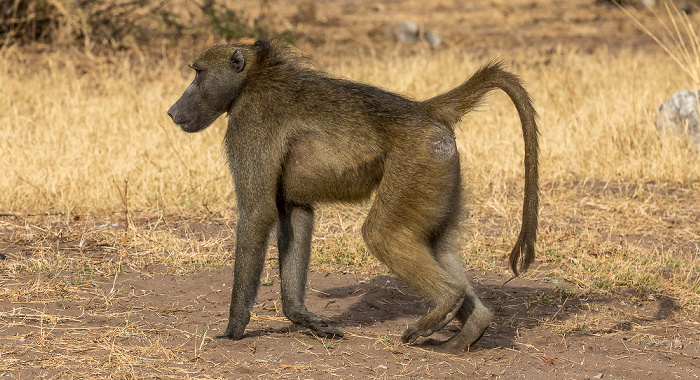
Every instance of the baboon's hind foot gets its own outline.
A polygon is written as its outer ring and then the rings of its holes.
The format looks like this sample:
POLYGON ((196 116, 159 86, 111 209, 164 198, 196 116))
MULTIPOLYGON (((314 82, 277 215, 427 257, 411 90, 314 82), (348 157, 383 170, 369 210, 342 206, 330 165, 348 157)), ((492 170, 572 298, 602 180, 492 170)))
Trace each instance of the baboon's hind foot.
POLYGON ((448 352, 457 353, 466 351, 482 337, 493 319, 493 314, 480 303, 477 303, 473 312, 462 326, 461 331, 456 334, 441 345, 440 350, 448 352))
POLYGON ((443 328, 455 317, 462 306, 466 296, 466 294, 462 293, 461 297, 456 300, 456 302, 446 303, 437 307, 408 328, 403 332, 401 339, 403 343, 413 343, 421 336, 426 337, 443 328))

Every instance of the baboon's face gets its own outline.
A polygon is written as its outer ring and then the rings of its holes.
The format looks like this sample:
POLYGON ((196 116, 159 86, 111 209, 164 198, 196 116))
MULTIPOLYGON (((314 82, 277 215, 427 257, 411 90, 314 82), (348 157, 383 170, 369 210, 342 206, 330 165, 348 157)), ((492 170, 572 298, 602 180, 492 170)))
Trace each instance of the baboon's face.
POLYGON ((241 50, 229 45, 222 45, 213 47, 195 59, 190 66, 196 73, 193 81, 177 102, 170 107, 168 114, 177 125, 181 127, 183 131, 191 133, 200 131, 208 127, 220 116, 229 111, 233 103, 239 94, 245 78, 245 70, 246 60, 241 50))

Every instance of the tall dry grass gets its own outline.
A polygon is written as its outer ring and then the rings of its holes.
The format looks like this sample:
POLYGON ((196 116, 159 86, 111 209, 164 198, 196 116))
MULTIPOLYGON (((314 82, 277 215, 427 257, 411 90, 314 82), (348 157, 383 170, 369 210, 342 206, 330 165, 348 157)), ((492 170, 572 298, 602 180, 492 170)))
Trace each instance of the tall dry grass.
MULTIPOLYGON (((673 66, 666 55, 648 55, 601 50, 589 55, 563 50, 544 56, 515 56, 506 61, 511 70, 521 75, 540 112, 542 204, 538 260, 545 265, 527 275, 557 278, 585 289, 613 290, 622 285, 652 293, 672 294, 680 305, 700 305, 700 259, 697 254, 700 238, 693 201, 700 186, 700 152, 681 137, 658 132, 653 122, 657 106, 672 93, 688 86, 688 78, 673 66)), ((63 221, 75 215, 123 223, 126 207, 134 218, 155 220, 165 215, 183 215, 190 219, 235 220, 235 200, 221 145, 226 123, 223 117, 203 133, 188 135, 172 124, 165 112, 193 78, 186 64, 192 53, 173 52, 157 63, 132 51, 105 59, 54 53, 38 57, 7 49, 0 57, 0 126, 0 214, 24 215, 56 212, 63 221)), ((507 272, 503 261, 517 234, 522 195, 522 139, 517 113, 505 95, 496 92, 484 106, 467 116, 457 131, 472 215, 470 231, 459 247, 469 268, 507 272)), ((190 270, 197 267, 222 265, 230 260, 228 226, 208 240, 165 224, 143 225, 124 233, 98 227, 23 226, 21 221, 5 223, 19 245, 41 246, 39 259, 12 261, 19 271, 49 270, 69 264, 65 250, 51 241, 72 241, 79 252, 85 251, 82 241, 109 241, 116 255, 106 263, 89 261, 94 271, 112 273, 115 260, 126 260, 137 267, 146 263, 163 263, 190 270)), ((463 81, 483 63, 467 54, 447 50, 406 56, 400 50, 379 56, 325 58, 325 69, 332 73, 423 99, 449 89, 463 81)), ((313 255, 316 265, 348 265, 375 270, 378 264, 364 248, 359 231, 367 205, 356 207, 334 206, 320 208, 313 255)))
MULTIPOLYGON (((113 57, 110 62, 84 62, 85 58, 55 53, 36 58, 11 49, 0 56, 0 126, 0 168, 0 213, 31 213, 50 212, 100 214, 123 210, 124 204, 120 195, 128 185, 129 207, 149 213, 159 210, 200 209, 207 207, 231 207, 235 200, 220 146, 226 123, 223 117, 202 134, 187 135, 174 126, 165 113, 192 79, 185 65, 191 54, 172 55, 157 63, 128 54, 113 57)), ((683 74, 669 64, 669 58, 603 50, 589 56, 563 51, 548 57, 517 57, 508 62, 511 70, 522 76, 540 111, 542 179, 543 183, 581 178, 686 184, 696 181, 700 173, 699 151, 677 136, 660 134, 653 123, 656 108, 668 96, 687 85, 683 74)), ((510 186, 522 186, 522 138, 515 109, 504 95, 496 94, 483 107, 467 116, 459 129, 458 140, 465 164, 470 169, 467 177, 478 197, 492 197, 510 186)), ((406 58, 397 53, 351 61, 338 60, 326 69, 336 75, 370 83, 422 99, 448 89, 466 79, 482 62, 464 54, 445 51, 406 58)))
POLYGON ((9 51, 2 56, 0 103, 5 110, 2 114, 2 146, 0 164, 5 169, 2 179, 0 203, 4 212, 22 212, 109 213, 124 206, 120 194, 127 185, 129 201, 133 208, 149 211, 165 208, 196 208, 206 204, 229 202, 232 188, 221 159, 222 123, 197 136, 187 136, 173 126, 165 112, 188 80, 183 70, 183 59, 175 58, 151 65, 128 56, 114 57, 112 62, 88 62, 58 53, 39 58, 42 62, 25 61, 21 53, 9 51))

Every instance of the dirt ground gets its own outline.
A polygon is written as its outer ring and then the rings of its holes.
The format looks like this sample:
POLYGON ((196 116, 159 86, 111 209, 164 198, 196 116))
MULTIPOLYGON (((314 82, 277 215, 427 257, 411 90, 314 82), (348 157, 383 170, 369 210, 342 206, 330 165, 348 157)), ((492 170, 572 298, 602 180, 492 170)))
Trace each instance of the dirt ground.
MULTIPOLYGON (((303 51, 321 53, 351 52, 381 56, 384 50, 396 50, 396 26, 401 21, 415 22, 420 28, 420 33, 431 32, 441 37, 444 43, 437 48, 464 50, 475 55, 493 59, 493 54, 506 54, 525 51, 533 58, 542 54, 546 55, 561 49, 583 52, 592 52, 598 49, 648 51, 662 51, 651 38, 641 32, 627 16, 608 0, 576 0, 561 2, 545 0, 483 0, 469 1, 447 0, 422 1, 418 0, 396 1, 349 0, 316 2, 307 0, 294 0, 281 7, 274 1, 244 0, 246 12, 254 18, 262 17, 270 27, 273 34, 293 29, 296 43, 303 51)), ((663 27, 658 18, 667 14, 660 2, 652 11, 642 5, 642 0, 622 1, 644 25, 659 36, 663 35, 663 27)), ((427 48, 429 44, 423 38, 415 45, 403 44, 400 48, 404 50, 427 48)), ((323 59, 323 54, 314 54, 315 59, 323 59)))
MULTIPOLYGON (((230 267, 178 275, 168 268, 159 266, 137 271, 128 270, 113 277, 99 278, 84 285, 73 285, 59 277, 46 281, 34 276, 1 276, 0 281, 5 288, 23 288, 32 302, 3 302, 0 308, 3 376, 8 378, 65 377, 210 378, 397 378, 478 378, 655 379, 688 379, 700 376, 700 325, 696 319, 673 310, 673 302, 663 297, 641 299, 632 291, 592 299, 562 295, 555 285, 542 279, 515 279, 499 289, 505 278, 489 273, 470 273, 478 291, 495 314, 495 322, 471 352, 456 356, 433 352, 430 339, 413 346, 401 345, 398 340, 404 328, 428 309, 424 300, 402 284, 387 275, 311 271, 307 301, 309 308, 332 320, 345 334, 344 339, 321 339, 285 320, 280 310, 279 285, 273 269, 266 272, 272 280, 261 288, 245 338, 239 341, 213 339, 226 325, 231 278, 230 267), (560 333, 550 326, 597 317, 611 322, 599 331, 560 333), (36 289, 35 283, 44 283, 45 289, 36 289), (85 358, 99 361, 86 364, 85 358)), ((435 339, 444 340, 456 331, 454 325, 434 335, 435 339)))
MULTIPOLYGON (((469 353, 451 355, 436 352, 427 338, 412 346, 399 344, 400 333, 430 306, 417 294, 385 273, 337 267, 327 271, 311 270, 307 295, 308 308, 331 320, 346 333, 343 339, 321 339, 284 319, 280 306, 279 284, 273 264, 267 269, 246 335, 239 341, 213 339, 226 325, 232 273, 230 266, 206 268, 183 274, 164 264, 135 269, 128 266, 113 276, 102 276, 81 280, 80 274, 67 272, 14 274, 0 269, 0 377, 11 379, 40 378, 393 378, 614 379, 688 379, 700 377, 700 318, 679 309, 669 297, 623 290, 610 294, 580 294, 542 275, 513 280, 500 287, 509 278, 492 272, 469 272, 476 289, 495 316, 495 321, 469 353)), ((280 7, 269 1, 278 28, 295 27, 302 50, 333 43, 344 48, 379 49, 397 45, 392 35, 395 22, 410 19, 443 36, 447 48, 472 49, 478 54, 514 49, 540 51, 565 48, 589 51, 601 48, 659 51, 655 44, 618 11, 593 0, 561 2, 547 1, 344 1, 313 3, 293 0, 280 7)), ((1 267, 36 252, 30 245, 19 246, 8 229, 0 237, 1 267)), ((455 325, 435 334, 433 339, 444 340, 456 331, 455 325)), ((92 254, 110 256, 107 248, 97 248, 92 254)), ((252 8, 260 7, 260 1, 242 1, 252 8)), ((694 207, 697 195, 687 199, 687 207, 694 207)), ((57 238, 54 244, 79 244, 57 238)), ((1 217, 18 224, 12 214, 1 217)), ((650 13, 640 14, 646 19, 654 19, 650 13)))

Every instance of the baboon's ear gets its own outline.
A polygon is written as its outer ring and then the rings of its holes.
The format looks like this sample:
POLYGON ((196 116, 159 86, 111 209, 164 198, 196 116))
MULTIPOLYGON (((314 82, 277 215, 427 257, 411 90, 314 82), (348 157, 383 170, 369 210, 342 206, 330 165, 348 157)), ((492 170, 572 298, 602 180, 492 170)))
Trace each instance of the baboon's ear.
POLYGON ((239 49, 236 49, 233 53, 230 58, 231 63, 231 67, 237 72, 239 72, 243 70, 245 66, 245 59, 242 53, 239 49))

